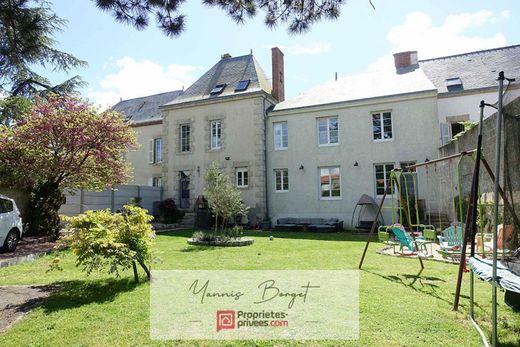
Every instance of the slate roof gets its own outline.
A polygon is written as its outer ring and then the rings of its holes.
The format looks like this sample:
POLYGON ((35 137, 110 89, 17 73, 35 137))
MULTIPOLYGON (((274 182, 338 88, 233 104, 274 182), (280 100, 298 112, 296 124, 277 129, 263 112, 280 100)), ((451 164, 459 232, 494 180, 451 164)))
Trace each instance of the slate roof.
POLYGON ((404 73, 397 73, 394 69, 363 73, 342 77, 337 80, 331 80, 280 103, 275 106, 274 111, 304 107, 330 104, 381 97, 435 90, 435 86, 432 83, 426 76, 421 69, 411 69, 404 73))
POLYGON ((497 86, 497 79, 499 71, 504 71, 506 77, 520 79, 520 45, 504 47, 479 51, 456 55, 423 60, 419 60, 420 67, 437 88, 439 93, 460 92, 466 90, 478 89, 497 86), (457 88, 451 87, 449 91, 445 80, 457 77, 461 79, 462 87, 457 88))
POLYGON ((262 90, 271 94, 271 87, 265 74, 252 54, 243 56, 223 58, 195 82, 190 87, 186 89, 182 95, 167 103, 167 105, 171 105, 195 101, 225 97, 226 96, 250 93, 262 90), (235 88, 238 82, 244 80, 251 80, 246 90, 235 92, 235 88), (210 92, 217 84, 227 84, 222 93, 215 95, 211 95, 210 92))
POLYGON ((112 107, 111 110, 123 113, 127 119, 137 123, 162 119, 161 111, 158 107, 173 100, 182 94, 182 90, 177 90, 148 96, 135 98, 121 101, 112 107))

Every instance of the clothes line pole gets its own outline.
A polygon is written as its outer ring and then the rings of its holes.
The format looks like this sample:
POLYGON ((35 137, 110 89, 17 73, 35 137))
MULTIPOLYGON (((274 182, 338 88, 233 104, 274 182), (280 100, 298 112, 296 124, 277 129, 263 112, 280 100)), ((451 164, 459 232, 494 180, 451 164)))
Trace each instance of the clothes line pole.
POLYGON ((497 238, 498 226, 499 204, 499 182, 500 178, 501 146, 502 129, 503 85, 505 77, 503 71, 500 71, 498 79, 498 110, 496 122, 495 166, 494 197, 493 220, 493 256, 492 279, 492 346, 496 347, 498 343, 497 320, 497 238))

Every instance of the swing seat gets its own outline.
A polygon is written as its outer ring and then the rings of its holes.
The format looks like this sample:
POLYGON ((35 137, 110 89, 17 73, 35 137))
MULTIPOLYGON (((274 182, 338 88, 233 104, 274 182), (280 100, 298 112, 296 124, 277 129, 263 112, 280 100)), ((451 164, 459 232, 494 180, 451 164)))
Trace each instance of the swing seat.
MULTIPOLYGON (((360 220, 356 226, 355 227, 356 229, 369 230, 371 229, 373 222, 374 221, 368 220, 360 220)), ((376 222, 376 228, 379 224, 379 221, 376 222)))

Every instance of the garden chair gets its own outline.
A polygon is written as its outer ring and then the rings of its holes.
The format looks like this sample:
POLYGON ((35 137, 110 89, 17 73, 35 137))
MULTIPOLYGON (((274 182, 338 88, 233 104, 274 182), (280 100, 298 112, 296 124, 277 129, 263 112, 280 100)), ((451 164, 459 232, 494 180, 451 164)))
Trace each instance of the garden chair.
MULTIPOLYGON (((503 250, 501 249, 509 250, 510 246, 508 243, 513 239, 514 231, 514 225, 507 225, 499 224, 497 230, 497 249, 503 250), (505 244, 504 241, 504 234, 505 236, 505 244)), ((482 240, 484 240, 484 245, 485 253, 491 252, 493 248, 492 246, 493 234, 489 233, 483 233, 476 236, 477 245, 477 249, 482 249, 482 240)))
POLYGON ((430 242, 423 239, 418 239, 414 241, 412 237, 407 233, 402 225, 398 224, 395 224, 390 227, 391 232, 394 234, 395 238, 400 244, 400 250, 402 255, 418 255, 422 257, 431 257, 432 255, 428 253, 426 246, 430 242), (411 253, 404 253, 404 247, 408 248, 411 253), (418 253, 420 249, 422 252, 418 253))
POLYGON ((463 240, 463 225, 450 225, 449 227, 442 231, 442 235, 437 236, 439 241, 440 248, 439 252, 447 254, 448 253, 460 253, 462 248, 463 240))
POLYGON ((380 226, 378 229, 378 234, 379 242, 383 243, 393 248, 393 254, 395 254, 396 253, 395 248, 400 245, 400 242, 397 242, 391 239, 390 235, 387 230, 389 226, 380 226))

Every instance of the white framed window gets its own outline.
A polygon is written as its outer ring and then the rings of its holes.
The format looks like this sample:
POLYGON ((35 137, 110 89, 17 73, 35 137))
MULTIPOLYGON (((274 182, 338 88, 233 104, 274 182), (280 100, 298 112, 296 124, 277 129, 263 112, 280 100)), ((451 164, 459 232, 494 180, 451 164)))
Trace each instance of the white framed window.
POLYGON ((335 145, 339 143, 339 130, 338 117, 329 117, 325 118, 320 118, 317 120, 318 136, 318 142, 320 146, 335 145))
POLYGON ((148 159, 149 163, 153 164, 162 162, 162 138, 157 138, 155 139, 150 139, 149 141, 148 154, 148 159))
POLYGON ((247 188, 248 186, 249 177, 248 172, 248 168, 242 167, 240 168, 236 168, 235 173, 236 182, 236 186, 240 188, 247 188))
POLYGON ((273 123, 274 135, 274 146, 275 150, 280 150, 289 148, 288 147, 288 127, 287 122, 276 122, 278 123, 273 123))
POLYGON ((161 187, 162 185, 162 177, 153 177, 152 180, 152 186, 155 187, 161 187))
POLYGON ((320 174, 319 180, 320 188, 320 199, 324 200, 341 199, 341 182, 340 167, 322 167, 318 169, 320 174))
POLYGON ((180 152, 189 152, 191 149, 190 140, 191 132, 191 128, 190 124, 181 124, 180 127, 180 152))
POLYGON ((372 123, 373 141, 380 141, 391 140, 393 137, 393 131, 391 111, 383 112, 372 113, 372 123))
POLYGON ((391 171, 395 168, 393 163, 383 163, 374 165, 375 171, 375 188, 377 196, 383 196, 390 182, 391 171))
POLYGON ((275 191, 278 192, 285 192, 289 191, 289 184, 288 169, 284 168, 286 169, 276 169, 274 170, 275 176, 275 191))
POLYGON ((211 136, 210 140, 211 144, 210 147, 212 150, 221 149, 221 142, 222 128, 222 124, 220 120, 213 120, 215 121, 211 121, 210 125, 211 131, 211 136))

